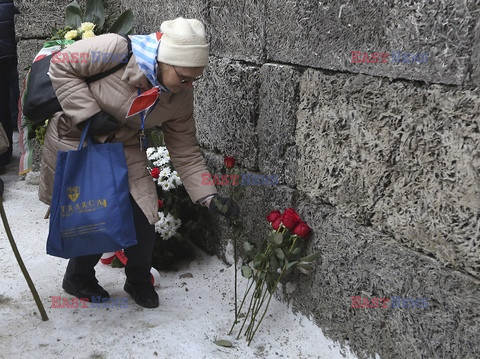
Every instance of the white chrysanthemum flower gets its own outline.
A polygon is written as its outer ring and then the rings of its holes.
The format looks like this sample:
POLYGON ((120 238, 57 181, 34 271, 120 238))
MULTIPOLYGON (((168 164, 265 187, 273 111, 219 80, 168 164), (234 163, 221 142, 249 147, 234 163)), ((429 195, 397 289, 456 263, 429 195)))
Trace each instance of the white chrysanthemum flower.
POLYGON ((166 167, 160 171, 159 178, 165 178, 163 177, 169 178, 171 173, 172 173, 171 169, 168 167, 166 167))
POLYGON ((153 160, 153 164, 157 167, 161 168, 168 164, 170 160, 169 157, 162 157, 158 159, 154 161, 153 160))
POLYGON ((158 212, 160 219, 155 225, 155 231, 161 235, 162 239, 166 240, 172 237, 176 234, 178 229, 181 225, 181 220, 176 218, 169 213, 165 216, 163 212, 158 212))
POLYGON ((176 186, 179 186, 183 184, 179 176, 178 175, 177 171, 173 171, 171 177, 175 183, 176 186))
POLYGON ((174 186, 173 186, 168 182, 170 181, 163 181, 160 186, 163 188, 161 189, 165 191, 169 191, 169 190, 174 188, 174 186))
POLYGON ((146 153, 147 157, 149 160, 153 160, 154 159, 153 156, 155 156, 157 152, 156 153, 156 148, 154 147, 149 147, 148 149, 147 147, 146 153))
POLYGON ((164 191, 168 191, 182 185, 180 178, 178 175, 177 171, 174 171, 171 163, 169 153, 166 147, 160 146, 162 147, 151 147, 147 148, 146 154, 148 159, 152 161, 152 165, 160 170, 159 176, 156 180, 155 178, 154 181, 164 191))

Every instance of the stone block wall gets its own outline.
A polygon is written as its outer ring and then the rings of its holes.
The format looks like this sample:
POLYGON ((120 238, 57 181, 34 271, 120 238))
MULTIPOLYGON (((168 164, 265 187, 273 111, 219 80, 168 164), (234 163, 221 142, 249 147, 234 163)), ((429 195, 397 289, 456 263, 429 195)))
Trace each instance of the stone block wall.
MULTIPOLYGON (((313 274, 294 278, 297 290, 287 295, 294 309, 312 316, 329 337, 351 346, 361 358, 376 354, 383 358, 474 358, 480 356, 480 309, 477 302, 480 292, 480 94, 477 87, 480 82, 480 4, 476 1, 358 1, 266 0, 196 1, 110 0, 106 2, 107 13, 117 14, 130 7, 136 15, 136 33, 157 32, 162 21, 179 16, 198 18, 205 22, 211 47, 211 60, 203 81, 197 85, 195 102, 198 136, 212 174, 219 172, 224 154, 235 156, 245 172, 280 175, 279 186, 250 186, 241 202, 242 216, 252 236, 261 236, 269 230, 264 216, 271 210, 293 206, 315 230, 307 251, 319 250, 323 253, 313 274), (351 308, 351 296, 428 298, 428 308, 392 309, 351 308), (428 62, 420 61, 393 63, 393 52, 413 54, 428 53, 428 62), (361 52, 360 58, 371 62, 352 63, 352 51, 361 52), (384 63, 376 53, 388 53, 384 63)), ((46 26, 62 24, 65 1, 34 2, 18 1, 21 12, 17 24, 21 67, 36 53, 46 26)), ((230 263, 232 239, 228 229, 219 225, 216 238, 203 245, 230 263)))

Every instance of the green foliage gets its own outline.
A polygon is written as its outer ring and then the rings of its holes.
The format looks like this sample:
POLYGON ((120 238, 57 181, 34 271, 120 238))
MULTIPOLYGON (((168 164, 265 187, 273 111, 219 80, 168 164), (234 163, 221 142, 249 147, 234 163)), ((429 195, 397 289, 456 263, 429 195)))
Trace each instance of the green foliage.
POLYGON ((75 29, 80 27, 83 19, 81 18, 83 17, 82 12, 78 3, 75 0, 73 1, 67 5, 66 10, 66 26, 68 26, 70 30, 75 29))
POLYGON ((96 29, 98 33, 102 33, 103 28, 105 20, 105 10, 104 5, 102 0, 87 0, 86 5, 84 16, 84 21, 89 22, 96 24, 96 29))
POLYGON ((232 347, 232 343, 230 341, 226 340, 218 340, 214 341, 214 345, 215 344, 219 346, 226 347, 232 347))
POLYGON ((35 128, 35 136, 41 145, 44 145, 44 142, 46 131, 48 124, 48 120, 46 120, 44 125, 35 128))
POLYGON ((108 29, 104 28, 106 20, 105 8, 102 0, 87 0, 85 10, 82 10, 80 6, 76 0, 74 0, 66 6, 65 13, 65 26, 59 29, 53 28, 51 40, 64 39, 66 34, 72 30, 77 30, 79 34, 75 37, 72 37, 73 40, 78 40, 82 39, 83 30, 81 30, 82 24, 87 23, 92 23, 96 25, 93 30, 96 35, 107 33, 132 34, 133 30, 134 17, 133 12, 129 9, 123 12, 113 23, 108 29))
POLYGON ((128 10, 123 13, 117 19, 111 26, 109 30, 109 32, 114 33, 131 34, 133 32, 133 28, 134 16, 132 10, 128 10))

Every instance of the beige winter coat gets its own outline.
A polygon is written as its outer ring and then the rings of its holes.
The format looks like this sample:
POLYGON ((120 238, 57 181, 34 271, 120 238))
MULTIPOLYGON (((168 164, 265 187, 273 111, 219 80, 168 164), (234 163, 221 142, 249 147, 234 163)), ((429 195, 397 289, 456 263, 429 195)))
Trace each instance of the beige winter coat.
MULTIPOLYGON (((158 220, 158 205, 156 187, 146 168, 147 161, 145 152, 140 150, 138 135, 141 124, 140 115, 125 118, 132 101, 137 97, 137 87, 144 91, 152 86, 136 63, 134 54, 127 65, 114 73, 88 85, 83 78, 108 70, 117 63, 92 63, 89 56, 87 63, 69 61, 51 64, 49 73, 63 111, 55 114, 48 125, 42 157, 41 180, 39 191, 40 200, 49 205, 51 201, 57 150, 77 150, 81 133, 77 125, 103 109, 123 124, 113 135, 108 137, 111 142, 122 142, 128 165, 130 192, 152 225, 158 220)), ((170 153, 171 159, 192 201, 196 202, 200 199, 216 192, 214 186, 201 185, 202 178, 201 174, 208 171, 196 138, 196 130, 193 115, 193 89, 178 94, 162 93, 156 106, 145 120, 145 129, 161 125, 166 145, 170 153)), ((71 55, 100 51, 106 53, 126 53, 128 43, 123 37, 113 34, 106 34, 90 39, 78 41, 62 51, 69 54, 68 58, 72 60, 79 57, 71 55)), ((96 139, 104 143, 107 135, 96 139)))

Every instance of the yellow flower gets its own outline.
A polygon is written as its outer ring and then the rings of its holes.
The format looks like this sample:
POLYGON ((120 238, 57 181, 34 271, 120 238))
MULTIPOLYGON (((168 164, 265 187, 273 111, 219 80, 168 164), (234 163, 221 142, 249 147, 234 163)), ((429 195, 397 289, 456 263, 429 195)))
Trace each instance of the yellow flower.
POLYGON ((78 34, 77 30, 71 30, 69 31, 65 34, 64 38, 68 40, 72 40, 76 38, 77 36, 78 38, 78 34))
POLYGON ((82 35, 82 39, 85 39, 95 37, 95 35, 93 31, 91 30, 87 30, 85 31, 84 31, 82 35))
POLYGON ((80 30, 85 32, 88 31, 93 31, 96 25, 94 23, 88 22, 82 22, 81 25, 80 30))

